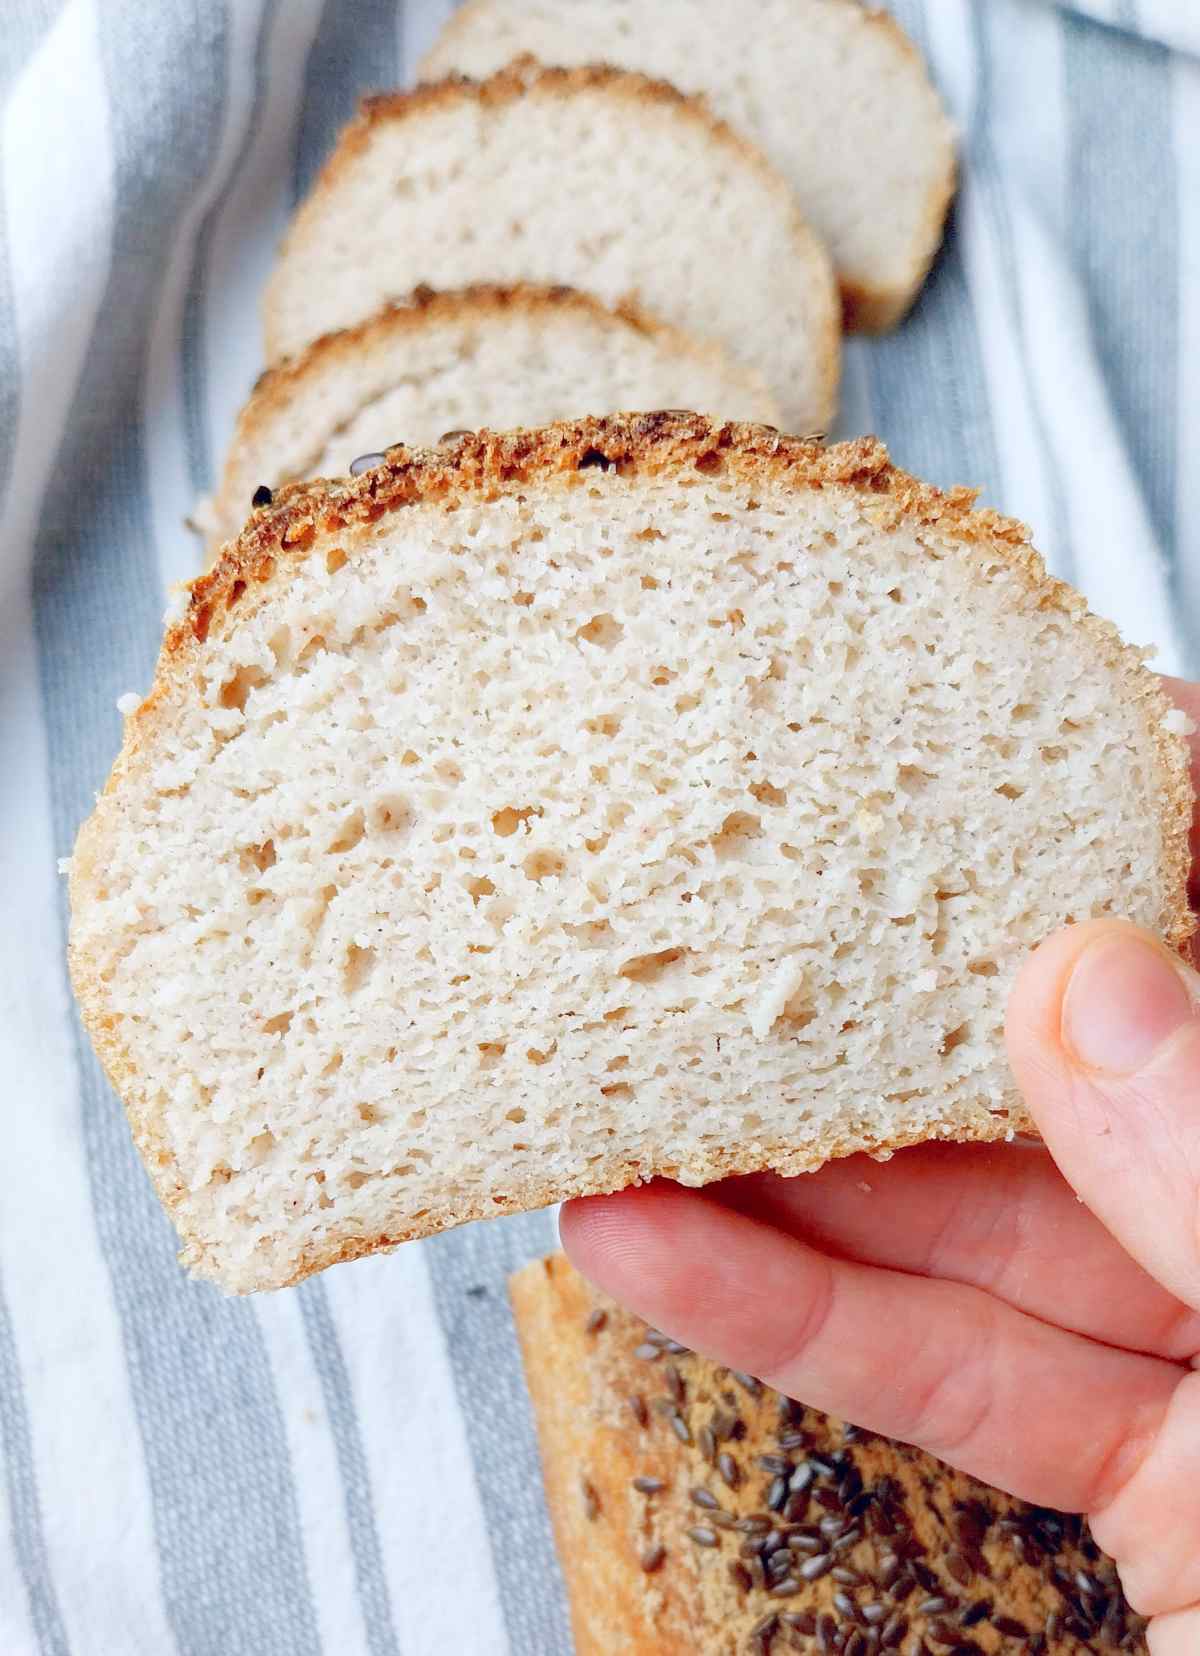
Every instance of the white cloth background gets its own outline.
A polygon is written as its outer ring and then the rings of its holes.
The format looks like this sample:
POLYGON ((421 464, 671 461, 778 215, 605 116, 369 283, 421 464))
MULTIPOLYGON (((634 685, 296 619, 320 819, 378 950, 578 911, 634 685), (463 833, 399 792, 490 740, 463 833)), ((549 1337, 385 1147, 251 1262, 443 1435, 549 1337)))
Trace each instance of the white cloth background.
MULTIPOLYGON (((0 12, 0 1284, 0 1651, 6 1656, 432 1656, 434 1652, 555 1656, 570 1650, 562 1591, 538 1483, 534 1443, 503 1286, 507 1271, 554 1241, 547 1215, 472 1227, 253 1302, 230 1303, 178 1273, 174 1245, 71 1008, 63 963, 64 897, 56 870, 119 743, 118 695, 149 683, 167 584, 193 570, 198 552, 180 522, 210 480, 238 404, 259 368, 256 298, 284 220, 361 91, 404 80, 453 0, 4 0, 0 12)), ((900 460, 938 482, 968 481, 1032 524, 1053 565, 1174 671, 1194 659, 1200 556, 1200 20, 1193 0, 897 0, 895 10, 926 51, 963 131, 965 183, 947 248, 912 320, 892 339, 850 345, 843 430, 879 430, 900 460)))

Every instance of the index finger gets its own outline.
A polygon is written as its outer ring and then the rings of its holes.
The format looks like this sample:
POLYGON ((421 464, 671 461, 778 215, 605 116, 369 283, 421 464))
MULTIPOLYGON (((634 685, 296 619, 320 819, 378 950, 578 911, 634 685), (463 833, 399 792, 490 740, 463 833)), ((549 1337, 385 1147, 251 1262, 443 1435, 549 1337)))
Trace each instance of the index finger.
POLYGON ((826 1256, 785 1234, 689 1190, 662 1184, 567 1204, 560 1219, 564 1246, 581 1272, 678 1340, 813 1406, 888 1436, 915 1443, 999 1488, 1062 1510, 1093 1510, 1107 1505, 1141 1465, 1186 1370, 1157 1358, 1117 1350, 1043 1323, 967 1285, 926 1279, 826 1256))

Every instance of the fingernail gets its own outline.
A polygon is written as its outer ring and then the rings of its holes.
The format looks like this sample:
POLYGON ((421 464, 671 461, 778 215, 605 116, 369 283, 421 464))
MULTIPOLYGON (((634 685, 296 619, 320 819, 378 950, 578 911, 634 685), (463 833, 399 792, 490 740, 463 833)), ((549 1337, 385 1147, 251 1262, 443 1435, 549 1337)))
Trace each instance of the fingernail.
POLYGON ((1159 1049, 1195 1014, 1195 1004, 1182 963, 1177 967, 1160 949, 1136 936, 1105 935, 1095 940, 1078 958, 1068 982, 1062 1009, 1063 1042, 1084 1067, 1114 1075, 1130 1075, 1146 1067, 1159 1049))

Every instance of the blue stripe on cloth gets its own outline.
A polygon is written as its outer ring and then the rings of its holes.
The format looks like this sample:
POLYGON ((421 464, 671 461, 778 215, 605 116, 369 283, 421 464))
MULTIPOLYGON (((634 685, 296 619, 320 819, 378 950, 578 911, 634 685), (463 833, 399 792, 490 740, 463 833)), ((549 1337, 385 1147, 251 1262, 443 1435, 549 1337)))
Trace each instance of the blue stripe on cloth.
POLYGON ((558 1246, 552 1217, 543 1211, 471 1224, 421 1242, 428 1264, 436 1308, 444 1335, 492 1549, 504 1622, 513 1656, 568 1656, 572 1648, 566 1596, 543 1493, 536 1437, 507 1290, 509 1274, 558 1246))
MULTIPOLYGON (((1174 151, 1171 53, 1164 47, 1135 38, 1119 39, 1102 26, 1073 15, 1063 17, 1064 77, 1068 104, 1069 230, 1073 264, 1085 283, 1091 328, 1105 385, 1178 600, 1177 452, 1180 269, 1178 172, 1174 151)), ((1195 618, 1180 600, 1175 609, 1194 646, 1200 639, 1195 618)))
POLYGON ((968 141, 966 161, 993 227, 993 241, 1013 322, 1026 396, 1045 459, 1056 556, 1054 573, 1068 582, 1074 581, 1076 560, 1072 545, 1070 516, 1059 463, 1032 370, 1020 281, 1015 252, 1014 227, 1007 200, 1005 181, 992 134, 994 88, 992 38, 994 16, 984 0, 970 0, 971 33, 977 69, 977 87, 974 117, 968 141))
MULTIPOLYGON (((141 407, 150 330, 173 231, 213 162, 224 97, 226 14, 204 0, 160 0, 153 10, 105 5, 98 18, 116 165, 112 265, 72 411, 43 505, 35 550, 33 591, 56 851, 66 854, 118 742, 114 697, 148 678, 156 654, 163 602, 150 535, 141 407), (172 76, 187 79, 187 96, 167 95, 172 76)), ((164 1603, 179 1649, 186 1656, 318 1656, 319 1637, 306 1568, 287 1442, 273 1376, 253 1308, 186 1281, 174 1262, 171 1229, 149 1188, 120 1109, 76 1025, 82 1137, 101 1247, 110 1272, 148 1474, 164 1603)))
MULTIPOLYGON (((5 1473, 15 1555, 28 1596, 30 1618, 41 1656, 67 1656, 68 1646, 47 1557, 34 1465, 28 1410, 7 1300, 0 1281, 0 1448, 3 1452, 5 1473)), ((4 1607, 0 1604, 0 1633, 6 1640, 4 1607)))
MULTIPOLYGON (((943 488, 963 483, 979 488, 994 505, 1003 500, 1003 483, 987 391, 978 324, 967 279, 960 237, 953 214, 942 250, 915 307, 897 332, 869 342, 868 369, 876 431, 887 442, 896 462, 943 488)), ((924 0, 904 0, 892 7, 901 23, 931 62, 924 0)))
POLYGON ((255 46, 253 99, 239 147, 225 182, 203 216, 196 237, 182 323, 181 354, 185 437, 192 490, 198 496, 213 486, 213 466, 207 417, 207 382, 204 334, 211 250, 215 227, 238 181, 259 128, 266 91, 266 48, 271 28, 281 0, 262 0, 255 46))
POLYGON ((302 200, 333 147, 342 128, 353 116, 359 99, 364 93, 393 87, 399 79, 399 23, 396 0, 327 0, 307 59, 293 170, 293 200, 302 200))
POLYGON ((371 1656, 400 1656, 375 1514, 368 1463, 353 1400, 353 1393, 324 1282, 312 1279, 297 1290, 306 1336, 321 1387, 339 1465, 357 1582, 371 1656))

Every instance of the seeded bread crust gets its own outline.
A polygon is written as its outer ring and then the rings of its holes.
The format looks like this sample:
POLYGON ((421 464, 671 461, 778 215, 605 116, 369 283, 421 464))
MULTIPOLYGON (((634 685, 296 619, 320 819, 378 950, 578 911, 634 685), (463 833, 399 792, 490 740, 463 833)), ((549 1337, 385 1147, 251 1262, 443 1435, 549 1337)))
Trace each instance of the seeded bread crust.
MULTIPOLYGON (((870 437, 828 448, 760 426, 725 424, 683 412, 659 412, 562 423, 537 430, 468 433, 435 450, 392 449, 385 464, 353 481, 290 486, 253 517, 237 541, 227 544, 215 568, 182 591, 177 619, 166 634, 152 690, 126 721, 123 748, 92 816, 81 830, 72 862, 70 896, 76 914, 89 906, 111 859, 110 843, 122 815, 122 791, 152 764, 180 707, 187 705, 207 651, 231 627, 271 601, 306 558, 323 555, 345 535, 418 502, 479 500, 547 485, 589 487, 588 466, 602 462, 632 476, 707 474, 727 467, 740 479, 817 490, 834 487, 855 490, 880 528, 903 521, 934 527, 970 555, 981 545, 1018 571, 1038 609, 1058 611, 1084 630, 1100 660, 1114 668, 1153 741, 1160 765, 1162 864, 1178 904, 1162 929, 1169 944, 1181 949, 1194 928, 1185 893, 1192 800, 1186 745, 1164 721, 1171 709, 1158 683, 1110 624, 1089 615, 1082 597, 1048 575, 1023 526, 992 511, 975 511, 971 490, 937 491, 891 466, 884 446, 870 437)), ((128 1038, 113 1016, 99 958, 73 935, 69 959, 74 987, 98 1053, 127 1109, 136 1140, 164 1205, 178 1217, 185 1190, 159 1117, 151 1078, 140 1071, 128 1038)), ((541 1206, 562 1197, 563 1191, 532 1178, 510 1193, 431 1210, 392 1232, 338 1238, 306 1250, 293 1275, 239 1286, 282 1286, 343 1260, 368 1254, 467 1220, 541 1206)), ((780 1154, 773 1164, 785 1175, 809 1170, 828 1159, 866 1150, 883 1156, 927 1134, 871 1135, 869 1128, 810 1149, 780 1154)), ((957 1140, 995 1140, 1030 1125, 1015 1090, 999 1114, 982 1101, 951 1130, 957 1140)), ((717 1148, 685 1171, 689 1182, 702 1183, 759 1167, 754 1154, 736 1145, 717 1148)), ((627 1159, 597 1178, 581 1172, 572 1195, 609 1192, 664 1170, 627 1159)), ((221 1266, 205 1238, 185 1234, 184 1261, 200 1274, 221 1280, 221 1266)))
POLYGON ((968 1656, 1097 1656, 1146 1651, 1145 1623, 1125 1605, 1115 1569, 1078 1520, 1027 1507, 915 1450, 831 1420, 667 1342, 592 1288, 559 1254, 527 1266, 510 1280, 510 1293, 538 1430, 545 1488, 569 1596, 577 1656, 680 1656, 702 1650, 706 1656, 774 1656, 817 1649, 923 1651, 922 1637, 968 1656), (765 1537, 730 1527, 740 1519, 766 1533, 799 1538, 778 1597, 768 1591, 747 1553, 765 1537), (779 1479, 791 1481, 808 1460, 799 1491, 785 1500, 779 1479), (635 1477, 662 1483, 644 1492, 633 1487, 635 1477), (845 1645, 827 1642, 849 1626, 845 1645), (883 1644, 867 1643, 876 1628, 883 1644))
MULTIPOLYGON (((685 95, 665 81, 597 64, 573 68, 544 67, 525 59, 480 82, 456 75, 403 92, 391 92, 365 98, 355 119, 348 125, 283 239, 276 271, 263 300, 264 337, 268 362, 277 361, 285 352, 275 296, 289 253, 303 243, 312 225, 319 225, 328 197, 342 188, 355 160, 369 147, 377 128, 419 118, 431 109, 449 109, 459 106, 493 109, 523 99, 563 100, 583 90, 596 90, 637 107, 666 106, 696 126, 710 144, 735 152, 743 164, 754 169, 778 200, 780 221, 789 227, 798 252, 796 281, 818 283, 820 292, 833 278, 826 251, 802 215, 790 186, 760 150, 713 115, 703 98, 685 95)), ((834 303, 820 335, 813 341, 814 378, 823 421, 835 411, 841 359, 841 327, 834 303)))
POLYGON ((437 326, 482 325, 489 319, 520 313, 535 323, 572 315, 595 327, 619 324, 657 342, 679 358, 743 384, 749 412, 760 417, 775 418, 773 397, 755 373, 732 360, 718 344, 698 340, 646 314, 630 301, 610 308, 583 291, 568 286, 477 284, 449 291, 420 287, 403 303, 392 304, 358 325, 323 335, 299 355, 285 360, 261 374, 238 418, 219 488, 212 501, 214 533, 209 550, 214 556, 226 534, 237 534, 249 510, 252 491, 257 484, 282 481, 248 472, 245 454, 257 448, 270 424, 334 364, 359 364, 366 355, 437 326))
MULTIPOLYGON (((941 171, 930 190, 920 232, 913 239, 912 262, 902 281, 884 286, 869 284, 841 267, 837 272, 843 307, 843 324, 847 332, 883 333, 897 326, 910 308, 931 267, 941 241, 947 215, 956 192, 958 169, 950 123, 946 120, 941 171)), ((494 0, 465 0, 450 17, 419 67, 420 82, 431 85, 460 66, 459 47, 493 30, 494 0)), ((889 12, 857 0, 840 0, 846 11, 857 15, 890 40, 898 60, 909 63, 925 81, 929 73, 919 50, 889 12)), ((532 53, 519 52, 508 67, 512 73, 527 73, 538 61, 532 53)), ((609 53, 619 56, 610 37, 595 41, 597 59, 605 60, 609 53)), ((804 6, 796 5, 795 29, 799 35, 805 26, 804 6)), ((770 157, 781 164, 783 156, 770 157)))

